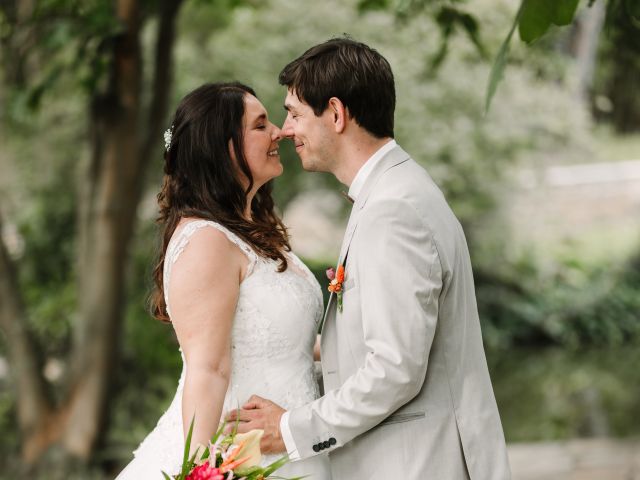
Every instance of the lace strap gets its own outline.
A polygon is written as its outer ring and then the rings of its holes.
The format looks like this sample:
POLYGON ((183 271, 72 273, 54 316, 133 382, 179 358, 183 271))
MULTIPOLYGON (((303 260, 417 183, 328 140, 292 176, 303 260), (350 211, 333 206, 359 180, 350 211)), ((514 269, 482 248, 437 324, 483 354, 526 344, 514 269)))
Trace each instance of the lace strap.
POLYGON ((173 266, 188 244, 192 236, 200 229, 206 227, 211 227, 225 234, 229 241, 239 247, 242 252, 247 256, 249 263, 246 273, 245 278, 251 275, 258 260, 258 256, 248 244, 235 234, 219 223, 209 220, 199 219, 188 223, 176 234, 171 239, 165 253, 165 258, 163 276, 163 285, 165 301, 169 315, 170 317, 169 299, 168 294, 170 277, 173 266))

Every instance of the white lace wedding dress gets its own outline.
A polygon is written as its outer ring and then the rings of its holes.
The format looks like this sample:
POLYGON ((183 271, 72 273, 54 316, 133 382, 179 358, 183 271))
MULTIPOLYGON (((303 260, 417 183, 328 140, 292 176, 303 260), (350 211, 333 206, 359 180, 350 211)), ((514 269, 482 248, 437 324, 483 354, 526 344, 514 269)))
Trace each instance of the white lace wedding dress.
MULTIPOLYGON (((164 271, 165 302, 170 317, 170 301, 168 294, 171 270, 183 250, 187 248, 191 237, 203 228, 214 228, 222 232, 245 253, 249 260, 246 276, 242 281, 232 330, 232 369, 229 386, 225 399, 224 412, 236 408, 254 394, 271 400, 288 410, 314 400, 319 394, 314 374, 313 347, 323 308, 320 286, 307 267, 292 253, 287 254, 289 266, 285 272, 277 273, 278 262, 260 257, 242 240, 224 227, 212 221, 194 220, 184 226, 173 235, 166 252, 164 271)), ((174 399, 153 430, 143 441, 134 453, 134 458, 119 475, 116 480, 135 480, 162 479, 161 470, 171 475, 178 473, 181 464, 184 445, 181 402, 185 375, 187 366, 183 358, 183 368, 174 399)), ((275 473, 280 476, 297 476, 308 475, 311 480, 331 480, 327 455, 320 455, 308 459, 289 463, 275 473)), ((280 455, 265 455, 262 463, 266 465, 276 460, 280 455)))

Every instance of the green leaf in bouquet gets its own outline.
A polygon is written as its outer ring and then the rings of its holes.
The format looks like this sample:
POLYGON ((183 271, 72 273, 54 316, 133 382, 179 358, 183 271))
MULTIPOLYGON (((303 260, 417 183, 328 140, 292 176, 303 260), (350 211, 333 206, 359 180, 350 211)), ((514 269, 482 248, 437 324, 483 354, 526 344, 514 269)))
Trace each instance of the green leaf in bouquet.
MULTIPOLYGON (((215 445, 223 431, 226 424, 223 422, 215 433, 212 437, 210 441, 210 445, 215 445)), ((211 452, 209 446, 207 446, 204 452, 200 458, 200 460, 207 460, 211 457, 211 452)), ((217 458, 216 460, 216 466, 217 464, 217 458)))
POLYGON ((288 455, 286 455, 275 461, 265 468, 265 469, 263 473, 264 477, 268 477, 269 475, 289 462, 289 458, 288 455))
POLYGON ((198 450, 196 448, 196 450, 193 454, 189 460, 188 466, 188 470, 191 471, 191 469, 195 466, 196 462, 196 458, 198 454, 198 450))
MULTIPOLYGON (((268 479, 273 480, 305 480, 303 479, 310 477, 307 475, 303 476, 297 477, 287 477, 273 476, 269 476, 268 479)), ((254 480, 252 479, 246 479, 249 480, 254 480)), ((265 479, 268 477, 262 477, 265 478, 265 479)), ((260 478, 262 478, 261 477, 257 477, 260 478)))
POLYGON ((163 470, 162 474, 165 480, 172 480, 170 476, 169 478, 169 474, 168 476, 163 470))
POLYGON ((214 435, 211 440, 212 441, 210 442, 215 444, 218 439, 223 432, 226 425, 226 422, 223 422, 218 429, 214 435))
POLYGON ((240 467, 234 470, 234 475, 237 477, 245 477, 249 480, 251 480, 252 476, 264 475, 262 467, 257 465, 245 468, 240 467))
POLYGON ((194 426, 195 418, 195 412, 191 421, 190 426, 186 440, 183 455, 183 460, 182 465, 181 472, 177 479, 178 480, 184 480, 188 474, 189 474, 195 459, 196 451, 190 460, 188 456, 190 449, 193 430, 194 426))
POLYGON ((200 460, 208 460, 210 456, 210 450, 208 446, 206 446, 204 451, 200 458, 200 460))

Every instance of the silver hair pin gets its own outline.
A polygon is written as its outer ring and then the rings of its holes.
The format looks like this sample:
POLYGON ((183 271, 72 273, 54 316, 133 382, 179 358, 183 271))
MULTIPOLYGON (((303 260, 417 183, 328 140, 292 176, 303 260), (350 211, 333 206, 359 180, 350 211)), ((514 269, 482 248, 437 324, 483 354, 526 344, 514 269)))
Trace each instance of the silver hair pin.
POLYGON ((174 126, 172 124, 171 127, 164 132, 164 136, 165 150, 169 151, 171 145, 173 130, 174 126))

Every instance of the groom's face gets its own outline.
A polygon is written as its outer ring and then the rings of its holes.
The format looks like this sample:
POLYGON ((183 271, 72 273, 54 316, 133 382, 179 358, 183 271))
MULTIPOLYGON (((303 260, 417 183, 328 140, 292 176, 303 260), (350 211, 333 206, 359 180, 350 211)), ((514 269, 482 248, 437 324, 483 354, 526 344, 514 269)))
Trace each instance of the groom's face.
POLYGON ((299 99, 295 92, 289 90, 286 97, 284 107, 287 112, 287 116, 282 127, 282 136, 289 138, 294 142, 296 151, 301 160, 303 168, 308 171, 314 171, 331 172, 333 159, 332 153, 332 129, 331 118, 328 108, 321 116, 316 116, 313 110, 310 106, 299 99))

